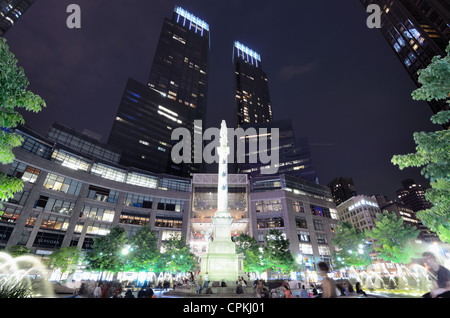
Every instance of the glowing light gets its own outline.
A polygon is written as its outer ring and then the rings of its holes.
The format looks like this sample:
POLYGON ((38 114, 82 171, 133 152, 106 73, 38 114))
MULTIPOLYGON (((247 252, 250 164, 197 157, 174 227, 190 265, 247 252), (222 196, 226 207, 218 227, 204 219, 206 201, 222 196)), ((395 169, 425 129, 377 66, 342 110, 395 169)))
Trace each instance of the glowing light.
POLYGON ((203 29, 209 31, 209 25, 204 21, 195 16, 187 11, 180 7, 176 7, 174 11, 179 15, 177 18, 177 22, 179 22, 180 16, 184 18, 183 25, 185 25, 185 23, 186 19, 190 21, 190 29, 193 23, 202 29, 202 36, 203 34, 203 29))
POLYGON ((234 44, 234 46, 238 49, 237 53, 239 58, 240 54, 240 51, 242 51, 242 58, 246 58, 246 60, 250 62, 249 60, 249 56, 251 59, 251 63, 253 64, 254 59, 256 63, 256 66, 258 66, 258 61, 261 62, 261 57, 259 54, 237 41, 234 44), (244 55, 247 54, 247 56, 244 55))

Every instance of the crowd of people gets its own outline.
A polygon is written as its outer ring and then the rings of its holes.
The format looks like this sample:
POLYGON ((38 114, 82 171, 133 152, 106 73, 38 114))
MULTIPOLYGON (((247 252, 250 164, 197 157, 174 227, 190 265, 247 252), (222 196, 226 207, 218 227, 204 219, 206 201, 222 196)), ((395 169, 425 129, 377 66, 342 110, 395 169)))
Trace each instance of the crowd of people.
MULTIPOLYGON (((157 298, 152 287, 148 284, 144 284, 137 293, 137 296, 135 296, 131 288, 124 289, 122 283, 118 282, 98 282, 93 281, 89 282, 82 282, 79 288, 75 289, 73 296, 79 298, 157 298)), ((163 289, 164 287, 161 283, 155 288, 159 289, 163 289)))
MULTIPOLYGON (((328 277, 330 269, 327 263, 321 262, 317 265, 318 273, 322 278, 320 288, 322 293, 318 293, 316 285, 310 284, 307 288, 306 284, 301 284, 300 293, 296 290, 295 298, 335 298, 341 296, 352 296, 367 297, 366 292, 362 288, 360 282, 356 282, 355 287, 347 280, 336 281, 328 277)), ((79 288, 74 292, 74 297, 99 298, 134 298, 136 297, 131 289, 123 290, 121 282, 83 282, 79 288)), ((436 257, 431 253, 427 252, 422 255, 424 262, 428 268, 436 277, 435 285, 431 291, 422 296, 424 298, 450 298, 450 271, 443 266, 438 264, 436 257)), ((248 288, 253 288, 257 298, 294 298, 289 282, 287 280, 282 283, 281 290, 273 289, 269 290, 268 286, 262 279, 255 279, 253 286, 249 286, 246 279, 241 276, 236 280, 236 294, 243 294, 248 293, 248 288)), ((155 289, 166 290, 171 287, 176 288, 179 286, 196 287, 196 293, 212 293, 208 273, 203 276, 199 273, 188 272, 186 276, 174 282, 172 287, 167 281, 158 284, 155 289)), ((157 298, 150 284, 144 284, 137 294, 137 298, 157 298)), ((221 281, 220 287, 227 287, 225 282, 221 281)))

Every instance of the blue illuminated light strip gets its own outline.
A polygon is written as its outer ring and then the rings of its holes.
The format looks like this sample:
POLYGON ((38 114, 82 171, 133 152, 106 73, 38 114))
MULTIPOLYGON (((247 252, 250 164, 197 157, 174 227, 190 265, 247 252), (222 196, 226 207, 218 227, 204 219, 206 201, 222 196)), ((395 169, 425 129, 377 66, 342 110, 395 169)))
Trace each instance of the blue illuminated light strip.
POLYGON ((249 58, 251 58, 251 62, 252 66, 255 60, 256 63, 256 66, 258 66, 258 61, 261 62, 261 56, 257 53, 250 49, 244 45, 237 41, 234 44, 234 45, 238 50, 237 49, 237 54, 238 58, 240 55, 240 51, 242 51, 242 59, 246 59, 248 63, 249 62, 250 62, 249 58), (244 55, 247 54, 247 56, 244 55))
POLYGON ((202 30, 202 35, 203 33, 203 29, 209 31, 209 25, 204 21, 193 15, 182 8, 180 7, 176 7, 174 11, 179 15, 177 18, 177 22, 179 22, 179 19, 181 15, 184 19, 183 24, 185 27, 186 19, 190 21, 190 27, 191 27, 193 22, 196 26, 199 26, 202 30))

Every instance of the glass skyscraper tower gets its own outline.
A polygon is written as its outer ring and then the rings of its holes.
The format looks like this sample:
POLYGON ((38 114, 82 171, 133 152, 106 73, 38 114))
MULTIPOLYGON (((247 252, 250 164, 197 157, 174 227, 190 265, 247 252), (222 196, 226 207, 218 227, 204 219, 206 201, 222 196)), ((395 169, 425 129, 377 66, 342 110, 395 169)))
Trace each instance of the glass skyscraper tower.
POLYGON ((261 56, 255 52, 239 42, 235 42, 233 49, 233 57, 235 85, 235 103, 237 118, 237 126, 248 124, 270 122, 272 119, 272 113, 267 74, 262 69, 261 56))
POLYGON ((108 144, 122 150, 121 164, 127 166, 158 173, 165 173, 186 177, 195 172, 199 172, 200 164, 190 163, 175 164, 171 158, 171 150, 173 145, 180 141, 171 141, 172 131, 179 127, 187 128, 191 133, 191 137, 196 133, 202 133, 201 129, 194 127, 194 120, 198 119, 205 122, 206 116, 208 61, 210 45, 208 24, 180 7, 176 7, 171 18, 164 20, 149 78, 148 83, 144 84, 130 78, 125 89, 109 138, 108 144))
MULTIPOLYGON (((433 57, 439 55, 443 57, 446 55, 445 49, 449 42, 450 38, 450 2, 447 0, 360 0, 366 9, 369 4, 379 5, 382 11, 381 22, 381 32, 418 88, 421 86, 418 81, 417 71, 427 67, 430 63, 433 57)), ((448 104, 444 101, 432 101, 428 103, 433 113, 436 113, 444 109, 448 109, 448 104)))
POLYGON ((3 36, 16 22, 35 0, 0 0, 0 36, 3 36))

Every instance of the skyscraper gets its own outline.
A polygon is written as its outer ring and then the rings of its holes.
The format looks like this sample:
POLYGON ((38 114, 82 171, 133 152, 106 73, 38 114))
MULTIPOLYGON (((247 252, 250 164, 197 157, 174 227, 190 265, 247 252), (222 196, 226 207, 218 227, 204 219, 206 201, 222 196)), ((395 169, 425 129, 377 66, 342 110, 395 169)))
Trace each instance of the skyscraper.
POLYGON ((328 186, 330 189, 334 200, 337 206, 351 198, 357 195, 354 183, 351 177, 336 177, 330 182, 329 182, 328 186))
POLYGON ((172 131, 179 127, 187 128, 191 133, 191 138, 196 133, 202 133, 202 128, 194 127, 194 120, 198 119, 205 122, 206 118, 207 84, 209 45, 209 27, 207 23, 179 7, 175 7, 172 19, 165 19, 162 28, 148 82, 144 84, 130 78, 127 83, 108 141, 111 145, 122 150, 121 164, 159 173, 166 173, 187 177, 192 173, 199 172, 200 164, 193 163, 184 163, 176 164, 171 159, 171 147, 179 141, 171 141, 172 131))
POLYGON ((237 118, 237 127, 246 124, 270 122, 272 119, 272 113, 267 74, 262 69, 261 56, 255 52, 239 42, 235 42, 233 49, 233 57, 235 85, 235 103, 237 118))
MULTIPOLYGON (((450 3, 446 0, 360 0, 366 9, 369 4, 379 5, 382 11, 380 31, 418 88, 421 86, 418 81, 417 71, 427 67, 430 63, 433 57, 439 55, 443 57, 446 55, 445 51, 450 39, 450 3)), ((433 113, 436 113, 444 109, 448 109, 448 104, 444 101, 432 101, 428 103, 433 113)))
MULTIPOLYGON (((291 120, 279 120, 263 123, 246 124, 242 125, 242 129, 254 128, 258 131, 262 128, 266 128, 269 135, 267 139, 267 147, 269 151, 272 147, 271 138, 271 133, 275 127, 279 129, 279 149, 272 149, 279 152, 279 161, 277 174, 284 174, 304 179, 312 182, 316 182, 316 173, 311 158, 308 141, 306 138, 296 138, 291 120)), ((239 173, 245 173, 252 177, 260 176, 264 175, 264 170, 268 164, 264 164, 259 161, 256 163, 250 163, 250 142, 254 142, 254 138, 259 145, 259 135, 257 136, 246 136, 245 139, 246 146, 245 163, 238 164, 239 173)), ((257 154, 259 159, 261 149, 259 149, 257 154)))
POLYGON ((403 188, 396 191, 398 198, 402 203, 410 208, 415 212, 427 209, 432 207, 432 204, 426 200, 425 195, 425 189, 421 185, 416 183, 413 179, 404 179, 402 183, 403 188))
POLYGON ((35 0, 0 0, 0 36, 3 36, 16 22, 35 0))
POLYGON ((208 60, 210 46, 209 25, 180 7, 176 7, 171 20, 167 19, 164 20, 162 29, 149 77, 148 86, 166 95, 167 98, 177 102, 191 109, 191 120, 196 119, 201 119, 205 122, 206 116, 208 60))

